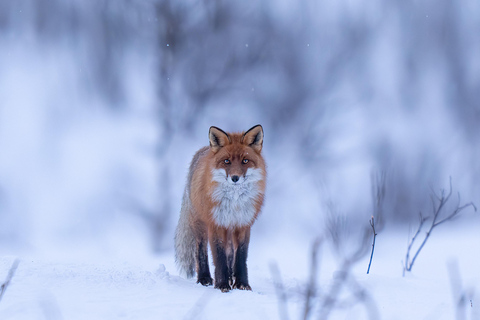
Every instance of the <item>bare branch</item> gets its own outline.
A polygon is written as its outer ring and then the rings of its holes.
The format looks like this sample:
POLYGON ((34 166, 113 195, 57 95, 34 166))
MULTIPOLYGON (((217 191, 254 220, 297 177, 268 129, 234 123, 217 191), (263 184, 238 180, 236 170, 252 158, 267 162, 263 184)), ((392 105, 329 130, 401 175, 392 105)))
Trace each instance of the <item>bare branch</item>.
POLYGON ((287 320, 289 319, 287 306, 287 299, 288 301, 287 295, 284 288, 279 269, 278 268, 277 264, 273 263, 270 264, 270 269, 273 279, 274 284, 279 301, 279 315, 282 320, 287 320))
POLYGON ((468 203, 460 207, 460 193, 458 196, 458 203, 456 208, 448 215, 442 219, 440 219, 441 214, 444 207, 450 198, 452 194, 452 180, 450 176, 450 188, 448 194, 445 193, 445 189, 442 189, 440 197, 433 193, 431 196, 433 212, 433 219, 431 224, 422 242, 416 252, 412 260, 410 262, 410 251, 426 219, 422 217, 420 212, 420 224, 415 234, 408 245, 406 255, 404 271, 411 271, 411 269, 420 252, 426 243, 432 232, 435 227, 447 221, 451 220, 455 217, 462 211, 467 208, 471 206, 476 212, 476 208, 473 202, 468 203), (434 198, 435 196, 438 202, 438 207, 434 198))
POLYGON ((340 213, 337 208, 333 202, 329 201, 327 204, 327 208, 328 212, 326 222, 326 230, 335 248, 335 252, 341 253, 343 249, 343 243, 345 240, 347 232, 347 220, 344 214, 340 213))
POLYGON ((362 287, 354 277, 350 277, 348 284, 354 294, 353 298, 357 301, 352 301, 346 306, 353 306, 356 302, 360 302, 364 304, 366 311, 369 315, 369 319, 378 319, 380 318, 378 310, 375 301, 365 288, 362 287))
POLYGON ((372 215, 370 222, 370 224, 373 230, 373 238, 372 249, 370 257, 369 266, 368 264, 367 274, 369 274, 372 261, 375 247, 375 242, 377 234, 375 230, 375 221, 373 216, 372 215))
POLYGON ((369 228, 365 227, 363 230, 363 233, 361 239, 359 243, 356 251, 350 255, 347 259, 350 264, 352 264, 356 263, 360 260, 367 254, 369 246, 367 245, 369 241, 370 235, 369 228))
POLYGON ((437 222, 436 222, 434 226, 438 226, 440 224, 452 219, 456 216, 463 210, 468 207, 471 206, 473 207, 475 212, 476 212, 476 208, 472 201, 471 202, 459 207, 458 207, 448 216, 441 220, 437 222))
POLYGON ((318 269, 318 252, 323 241, 319 238, 315 240, 315 241, 312 247, 311 259, 310 276, 309 282, 307 286, 305 302, 304 315, 303 319, 306 320, 311 312, 312 304, 312 300, 315 294, 316 288, 316 276, 318 269))
POLYGON ((15 259, 12 265, 4 282, 1 286, 0 289, 0 302, 1 300, 7 289, 7 288, 11 281, 18 267, 20 261, 18 260, 20 259, 15 259))
MULTIPOLYGON (((427 219, 423 217, 421 212, 419 213, 420 219, 420 223, 418 228, 416 232, 412 238, 408 245, 406 256, 405 267, 404 269, 407 271, 410 271, 413 264, 413 261, 412 262, 412 263, 409 263, 410 260, 409 259, 410 251, 415 241, 423 226, 423 225, 427 219)), ((417 258, 415 256, 413 260, 414 260, 417 258)))
POLYGON ((385 200, 386 190, 386 173, 383 171, 379 173, 372 173, 371 178, 371 187, 373 210, 373 216, 377 222, 376 225, 378 233, 383 229, 384 224, 383 213, 383 205, 385 200))
POLYGON ((332 286, 328 293, 323 297, 320 308, 320 314, 319 319, 327 319, 332 311, 338 303, 338 296, 348 279, 351 265, 347 259, 343 264, 341 268, 337 273, 337 277, 335 278, 335 282, 332 286))
POLYGON ((367 274, 369 274, 373 257, 375 246, 377 231, 380 232, 384 225, 383 216, 383 204, 385 199, 386 187, 386 174, 383 170, 380 174, 376 173, 372 173, 371 178, 372 195, 373 209, 373 214, 369 222, 372 228, 373 232, 373 237, 372 248, 369 263, 367 270, 367 274))
POLYGON ((356 282, 351 274, 351 269, 355 263, 359 261, 368 251, 364 249, 369 247, 367 245, 369 233, 365 231, 363 238, 358 247, 357 250, 343 260, 339 270, 336 274, 335 280, 329 291, 324 295, 322 297, 320 304, 320 312, 319 319, 328 319, 329 316, 335 309, 343 307, 345 301, 340 300, 340 294, 345 287, 349 286, 353 288, 352 292, 355 298, 354 301, 349 302, 346 306, 350 307, 359 301, 360 301, 366 304, 367 310, 370 314, 371 306, 374 305, 373 309, 377 310, 373 300, 367 297, 366 291, 356 282))
POLYGON ((454 305, 456 309, 456 319, 459 320, 463 319, 467 319, 467 312, 466 308, 469 304, 473 308, 473 303, 471 298, 473 297, 473 292, 472 288, 465 288, 463 287, 459 269, 457 261, 452 261, 447 264, 452 294, 454 305))

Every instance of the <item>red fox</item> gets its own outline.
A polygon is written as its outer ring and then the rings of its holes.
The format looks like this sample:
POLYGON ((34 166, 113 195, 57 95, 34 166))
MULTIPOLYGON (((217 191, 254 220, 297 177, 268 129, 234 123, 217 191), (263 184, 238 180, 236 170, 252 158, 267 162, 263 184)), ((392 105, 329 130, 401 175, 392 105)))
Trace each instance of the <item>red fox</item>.
POLYGON ((248 280, 246 261, 250 237, 250 229, 259 214, 263 204, 266 184, 266 165, 261 153, 263 142, 263 129, 260 124, 243 133, 227 133, 214 126, 210 127, 209 134, 210 146, 202 148, 195 154, 191 163, 183 198, 180 216, 175 235, 175 260, 180 272, 190 278, 197 272, 197 282, 205 286, 212 285, 213 280, 210 274, 208 258, 208 246, 209 242, 215 267, 214 278, 214 285, 224 293, 233 288, 244 290, 251 290, 248 280))

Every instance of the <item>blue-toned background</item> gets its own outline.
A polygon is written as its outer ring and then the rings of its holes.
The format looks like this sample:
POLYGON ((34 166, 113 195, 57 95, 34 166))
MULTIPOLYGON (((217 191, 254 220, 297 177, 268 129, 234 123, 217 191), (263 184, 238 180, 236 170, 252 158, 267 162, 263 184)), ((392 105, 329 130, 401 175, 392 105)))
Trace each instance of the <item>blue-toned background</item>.
POLYGON ((370 175, 386 172, 384 212, 387 225, 416 221, 419 211, 431 213, 430 193, 448 187, 451 176, 456 201, 457 190, 465 201, 480 202, 480 4, 474 0, 323 1, 117 0, 113 1, 53 0, 8 0, 0 2, 0 244, 7 253, 19 249, 48 251, 54 248, 97 248, 102 252, 126 252, 125 243, 131 243, 131 250, 171 250, 188 165, 195 151, 208 143, 208 126, 215 125, 227 131, 241 131, 262 123, 265 132, 264 153, 269 170, 267 197, 263 213, 255 228, 264 236, 284 230, 293 236, 301 233, 314 236, 322 231, 327 216, 340 213, 349 221, 366 224, 373 211, 370 175))

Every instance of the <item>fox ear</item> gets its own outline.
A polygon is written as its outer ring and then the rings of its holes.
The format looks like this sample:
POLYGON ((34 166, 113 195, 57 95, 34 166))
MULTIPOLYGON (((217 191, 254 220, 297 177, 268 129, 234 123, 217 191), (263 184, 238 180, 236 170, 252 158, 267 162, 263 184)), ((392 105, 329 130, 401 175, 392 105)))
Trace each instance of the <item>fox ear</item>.
POLYGON ((242 138, 242 143, 247 145, 253 148, 256 152, 260 153, 262 149, 263 143, 263 139, 264 135, 262 126, 261 125, 257 125, 245 132, 242 138))
POLYGON ((227 144, 231 142, 228 134, 222 130, 216 127, 212 126, 209 130, 209 136, 210 146, 211 150, 215 153, 218 152, 219 149, 223 147, 227 144))

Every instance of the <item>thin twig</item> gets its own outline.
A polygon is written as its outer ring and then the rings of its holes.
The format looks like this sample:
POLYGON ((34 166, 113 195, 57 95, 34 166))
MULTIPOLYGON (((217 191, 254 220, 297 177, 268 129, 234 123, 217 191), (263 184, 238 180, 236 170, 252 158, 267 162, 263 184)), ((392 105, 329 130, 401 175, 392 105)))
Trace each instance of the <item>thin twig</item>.
POLYGON ((341 268, 337 273, 337 276, 334 283, 331 287, 328 293, 324 296, 321 304, 320 311, 319 319, 324 320, 328 319, 329 315, 338 303, 338 296, 343 288, 348 279, 351 265, 350 261, 346 260, 343 264, 341 268))
POLYGON ((410 262, 410 251, 415 241, 423 226, 423 225, 428 218, 423 217, 421 212, 419 213, 420 217, 420 223, 418 228, 408 245, 406 256, 405 267, 404 269, 407 271, 411 271, 412 266, 419 252, 418 250, 417 252, 411 263, 410 262))
POLYGON ((315 240, 312 248, 311 259, 310 277, 306 292, 304 315, 303 319, 306 320, 310 314, 312 306, 311 303, 313 297, 314 297, 316 289, 316 277, 318 270, 318 252, 322 242, 321 237, 315 240))
POLYGON ((381 232, 383 228, 384 224, 383 211, 383 205, 385 200, 386 192, 386 174, 383 170, 379 173, 371 173, 371 190, 373 209, 373 215, 376 220, 376 228, 377 232, 381 232))
POLYGON ((373 210, 373 214, 369 222, 372 228, 373 232, 373 237, 372 248, 369 262, 367 270, 367 274, 369 274, 373 258, 374 252, 375 247, 376 237, 383 227, 384 223, 383 218, 383 203, 385 199, 386 187, 385 188, 386 180, 386 175, 385 171, 380 173, 372 173, 371 178, 373 210))
POLYGON ((459 269, 457 261, 452 261, 447 264, 448 269, 453 301, 456 308, 456 319, 458 320, 467 319, 467 313, 466 306, 468 305, 472 306, 472 300, 469 300, 470 303, 467 302, 468 297, 472 295, 472 291, 467 288, 463 287, 459 269))
POLYGON ((18 267, 20 261, 18 260, 20 259, 15 259, 12 265, 4 282, 1 286, 0 289, 0 302, 1 300, 7 289, 7 288, 11 281, 18 267))
POLYGON ((349 286, 353 294, 353 301, 345 301, 347 306, 350 307, 354 305, 359 302, 364 304, 366 311, 369 315, 369 319, 373 320, 380 318, 377 306, 373 298, 366 289, 362 287, 354 277, 349 277, 349 286))
POLYGON ((335 280, 329 291, 323 296, 319 312, 320 310, 319 320, 327 320, 329 316, 341 303, 339 296, 343 289, 352 281, 351 270, 354 264, 363 258, 368 253, 368 245, 367 247, 369 233, 366 228, 362 238, 356 251, 351 253, 352 254, 344 259, 339 270, 336 274, 335 280))
POLYGON ((375 230, 375 221, 373 216, 372 215, 370 222, 370 224, 373 230, 373 238, 372 249, 370 257, 369 266, 368 264, 367 274, 369 274, 370 269, 373 257, 375 246, 375 242, 377 234, 375 230))
POLYGON ((448 194, 445 193, 445 189, 441 190, 441 196, 438 196, 434 193, 432 193, 431 197, 433 213, 433 217, 432 222, 422 242, 416 252, 412 260, 410 262, 410 252, 411 248, 423 226, 424 222, 428 219, 422 217, 422 215, 420 212, 420 224, 414 236, 411 240, 407 248, 406 258, 404 270, 410 272, 412 267, 420 252, 426 243, 432 232, 435 227, 447 221, 452 219, 457 216, 460 212, 466 208, 472 206, 476 212, 477 209, 473 202, 468 203, 460 207, 460 195, 458 195, 459 200, 456 209, 452 213, 448 215, 444 218, 439 220, 439 218, 443 208, 450 198, 452 194, 452 181, 450 177, 450 188, 448 194), (435 197, 438 202, 438 207, 434 198, 435 197))
POLYGON ((272 274, 273 278, 274 284, 279 301, 279 314, 280 318, 284 320, 288 320, 289 319, 287 306, 287 295, 284 288, 279 270, 277 264, 273 263, 271 264, 270 265, 270 270, 272 274))
POLYGON ((477 209, 473 202, 471 202, 459 207, 458 207, 454 210, 452 214, 441 220, 435 223, 435 226, 437 226, 444 222, 454 218, 458 213, 464 209, 470 206, 474 207, 473 208, 476 213, 477 209))

